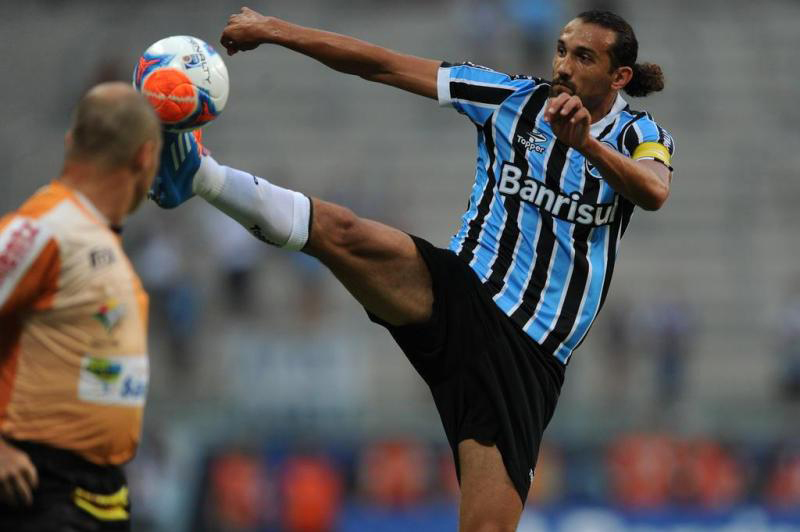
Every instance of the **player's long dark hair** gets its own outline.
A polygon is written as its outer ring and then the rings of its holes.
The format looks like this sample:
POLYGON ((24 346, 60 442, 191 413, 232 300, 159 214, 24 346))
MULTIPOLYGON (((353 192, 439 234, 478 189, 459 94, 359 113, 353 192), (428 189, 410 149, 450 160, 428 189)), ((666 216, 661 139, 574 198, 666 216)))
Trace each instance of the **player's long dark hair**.
POLYGON ((591 23, 615 32, 617 37, 616 41, 609 51, 613 69, 623 66, 632 67, 633 75, 629 83, 624 87, 624 91, 633 97, 644 97, 651 93, 663 90, 664 86, 664 75, 660 66, 652 63, 637 63, 638 47, 638 42, 631 26, 620 16, 608 11, 598 10, 591 10, 580 13, 577 17, 586 23, 591 23))

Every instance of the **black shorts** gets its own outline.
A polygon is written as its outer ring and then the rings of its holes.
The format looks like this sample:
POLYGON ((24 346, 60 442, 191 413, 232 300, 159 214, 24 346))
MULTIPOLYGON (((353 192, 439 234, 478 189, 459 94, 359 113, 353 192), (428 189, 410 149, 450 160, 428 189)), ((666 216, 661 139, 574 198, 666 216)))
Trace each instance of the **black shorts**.
POLYGON ((395 327, 372 315, 371 319, 387 328, 418 372, 430 388, 455 459, 456 471, 460 478, 458 443, 466 439, 495 444, 501 453, 506 469, 524 505, 531 483, 543 432, 553 414, 564 378, 564 367, 554 356, 547 354, 517 325, 499 309, 473 270, 451 250, 437 248, 423 239, 412 237, 431 274, 434 294, 433 315, 427 323, 395 327))
POLYGON ((117 466, 100 466, 87 461, 72 452, 34 443, 8 440, 10 444, 26 452, 37 469, 39 483, 33 494, 33 505, 29 507, 11 507, 0 504, 0 530, 20 532, 89 532, 130 532, 129 508, 126 481, 122 469, 117 466))

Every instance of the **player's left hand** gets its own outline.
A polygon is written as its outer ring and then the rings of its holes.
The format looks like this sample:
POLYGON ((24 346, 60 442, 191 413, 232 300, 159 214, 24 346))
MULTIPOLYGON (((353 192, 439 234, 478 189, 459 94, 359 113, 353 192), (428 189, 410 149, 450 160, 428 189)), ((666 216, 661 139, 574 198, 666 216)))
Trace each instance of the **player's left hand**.
POLYGON ((591 115, 583 105, 579 97, 575 95, 571 96, 566 92, 549 99, 543 119, 549 123, 558 140, 577 150, 581 150, 590 140, 591 115))

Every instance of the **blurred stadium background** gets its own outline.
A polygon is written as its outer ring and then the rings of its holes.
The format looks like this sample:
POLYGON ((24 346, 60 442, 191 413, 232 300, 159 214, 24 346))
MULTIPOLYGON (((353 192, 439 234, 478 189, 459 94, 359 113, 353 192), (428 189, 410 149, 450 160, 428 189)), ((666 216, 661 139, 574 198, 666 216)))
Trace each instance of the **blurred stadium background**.
MULTIPOLYGON (((249 6, 297 22, 353 35, 410 53, 453 61, 470 60, 505 71, 549 75, 549 58, 559 27, 580 10, 598 6, 616 9, 631 22, 640 40, 640 60, 660 63, 668 76, 666 91, 631 105, 651 111, 677 140, 672 198, 660 213, 638 213, 625 238, 611 295, 587 342, 573 357, 557 413, 546 435, 535 483, 520 530, 800 530, 800 268, 797 92, 799 3, 793 0, 674 2, 503 0, 274 0, 249 6)), ((198 200, 177 212, 162 212, 149 203, 129 221, 124 242, 151 295, 151 383, 142 448, 129 469, 138 531, 382 531, 454 529, 456 487, 451 460, 429 393, 384 330, 373 325, 328 272, 308 258, 267 248, 198 200)), ((219 160, 341 204, 444 245, 456 228, 472 181, 475 132, 464 118, 417 97, 335 73, 284 49, 268 48, 227 59, 232 93, 225 114, 206 130, 206 142, 219 160)), ((228 15, 240 8, 239 1, 3 0, 0 4, 0 42, 3 52, 0 147, 3 175, 0 211, 7 211, 58 174, 70 108, 85 89, 101 79, 128 79, 136 57, 151 43, 170 34, 192 34, 215 44, 228 15)))

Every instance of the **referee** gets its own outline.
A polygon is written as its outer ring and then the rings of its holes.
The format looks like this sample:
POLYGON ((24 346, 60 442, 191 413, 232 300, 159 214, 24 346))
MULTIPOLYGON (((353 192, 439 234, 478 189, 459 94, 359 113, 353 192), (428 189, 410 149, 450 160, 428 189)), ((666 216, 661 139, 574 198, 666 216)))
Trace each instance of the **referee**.
MULTIPOLYGON (((460 228, 446 250, 377 222, 359 218, 347 209, 285 189, 216 162, 195 146, 177 168, 168 158, 159 171, 153 197, 164 207, 173 207, 196 193, 237 220, 264 241, 315 256, 331 269, 375 321, 387 328, 430 388, 455 458, 461 487, 460 528, 465 531, 515 530, 532 480, 542 434, 555 409, 568 360, 587 333, 606 297, 620 241, 636 206, 655 211, 667 200, 671 178, 672 138, 647 112, 632 110, 620 92, 640 97, 663 88, 663 75, 658 65, 637 63, 638 44, 631 26, 616 14, 600 10, 581 13, 564 27, 556 43, 551 81, 527 76, 511 76, 472 64, 452 64, 405 55, 341 35, 302 27, 245 8, 231 17, 220 39, 230 55, 265 43, 278 44, 314 58, 332 68, 438 100, 468 117, 478 131, 476 178, 460 228)), ((167 138, 168 149, 181 137, 167 138)))
POLYGON ((66 139, 66 152, 60 176, 41 188, 14 211, 0 217, 0 532, 123 532, 131 530, 128 490, 123 465, 133 458, 138 445, 149 378, 147 342, 148 298, 123 249, 119 233, 123 221, 144 201, 158 167, 161 139, 159 121, 148 102, 126 82, 107 82, 91 88, 77 104, 66 139))

